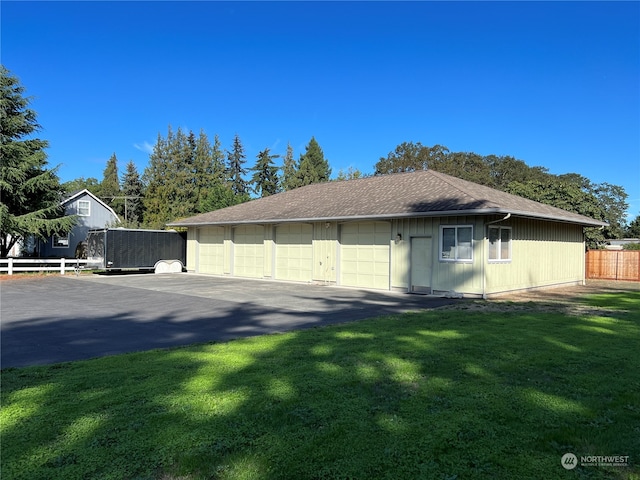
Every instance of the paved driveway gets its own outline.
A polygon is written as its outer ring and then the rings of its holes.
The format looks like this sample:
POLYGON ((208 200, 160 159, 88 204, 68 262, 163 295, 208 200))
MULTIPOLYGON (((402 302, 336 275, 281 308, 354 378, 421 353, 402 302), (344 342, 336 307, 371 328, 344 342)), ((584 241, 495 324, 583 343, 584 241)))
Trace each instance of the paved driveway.
POLYGON ((357 320, 376 316, 430 308, 461 301, 406 294, 366 291, 336 287, 184 274, 163 275, 138 274, 102 276, 96 275, 46 277, 35 279, 5 280, 0 283, 1 345, 0 364, 2 368, 54 363, 203 342, 222 341, 236 338, 357 320))

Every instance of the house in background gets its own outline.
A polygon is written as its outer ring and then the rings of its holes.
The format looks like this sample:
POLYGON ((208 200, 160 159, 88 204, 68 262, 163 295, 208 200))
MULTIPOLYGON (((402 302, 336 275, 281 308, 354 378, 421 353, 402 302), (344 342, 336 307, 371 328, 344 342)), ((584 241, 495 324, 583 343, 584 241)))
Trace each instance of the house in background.
POLYGON ((77 215, 77 223, 67 236, 53 236, 44 241, 39 242, 38 249, 40 257, 75 258, 78 245, 85 240, 89 230, 114 226, 121 221, 114 210, 88 190, 84 189, 73 194, 60 203, 65 209, 66 215, 77 215))
POLYGON ((315 184, 173 222, 170 226, 187 228, 187 263, 189 270, 197 273, 326 284, 414 293, 484 296, 525 289, 580 284, 585 281, 585 254, 584 227, 603 227, 606 223, 430 170, 315 184))

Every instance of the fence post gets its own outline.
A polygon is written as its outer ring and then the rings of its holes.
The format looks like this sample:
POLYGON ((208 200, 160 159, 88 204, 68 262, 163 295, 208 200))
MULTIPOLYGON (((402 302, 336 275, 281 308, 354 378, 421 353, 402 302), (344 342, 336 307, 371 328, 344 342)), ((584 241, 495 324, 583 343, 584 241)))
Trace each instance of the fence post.
POLYGON ((61 258, 60 269, 61 276, 65 274, 65 258, 61 258))
POLYGON ((8 259, 8 275, 12 275, 13 273, 13 258, 11 257, 9 258, 8 259))

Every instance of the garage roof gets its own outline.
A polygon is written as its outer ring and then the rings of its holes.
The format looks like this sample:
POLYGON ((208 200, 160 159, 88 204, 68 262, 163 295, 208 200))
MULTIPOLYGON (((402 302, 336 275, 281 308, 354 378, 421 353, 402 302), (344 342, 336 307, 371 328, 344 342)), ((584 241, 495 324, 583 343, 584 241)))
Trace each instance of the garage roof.
POLYGON ((414 172, 391 174, 344 181, 336 181, 314 184, 274 195, 172 222, 170 226, 191 226, 322 221, 338 221, 362 219, 379 219, 438 216, 504 214, 591 226, 607 226, 607 223, 590 218, 431 170, 423 170, 414 172))

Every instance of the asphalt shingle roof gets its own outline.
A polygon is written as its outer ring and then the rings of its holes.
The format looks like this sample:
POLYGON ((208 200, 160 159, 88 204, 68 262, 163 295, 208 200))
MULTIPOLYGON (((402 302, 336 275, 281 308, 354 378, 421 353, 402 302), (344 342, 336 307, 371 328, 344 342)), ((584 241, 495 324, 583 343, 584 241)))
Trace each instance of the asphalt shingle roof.
POLYGON ((258 223, 277 223, 303 221, 322 221, 360 219, 382 219, 387 218, 490 214, 505 214, 579 224, 587 226, 606 226, 606 223, 583 216, 431 170, 392 174, 345 181, 337 181, 315 184, 218 210, 175 221, 170 226, 192 226, 258 223))

